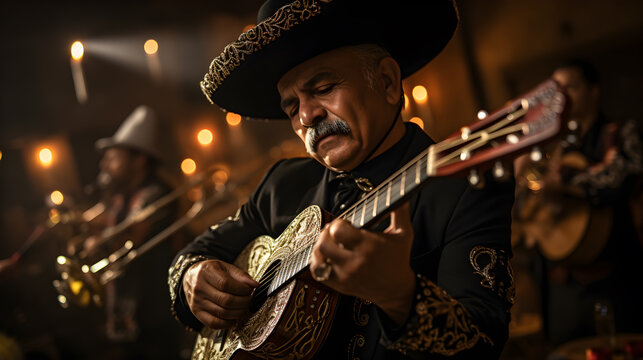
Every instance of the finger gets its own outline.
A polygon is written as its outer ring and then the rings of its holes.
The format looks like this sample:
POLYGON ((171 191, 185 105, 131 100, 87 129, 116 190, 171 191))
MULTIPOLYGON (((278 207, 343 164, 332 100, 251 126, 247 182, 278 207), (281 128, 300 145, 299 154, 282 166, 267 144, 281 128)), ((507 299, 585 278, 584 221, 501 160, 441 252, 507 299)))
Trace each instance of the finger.
POLYGON ((204 280, 214 288, 229 294, 239 296, 248 296, 259 284, 246 273, 242 270, 230 264, 220 262, 207 269, 204 274, 204 280))
POLYGON ((406 234, 412 232, 412 225, 410 213, 410 205, 408 201, 391 212, 390 219, 390 226, 383 232, 389 234, 406 234))
MULTIPOLYGON (((197 311, 204 311, 214 316, 223 320, 227 320, 234 321, 242 319, 249 315, 249 303, 242 307, 226 307, 221 305, 207 299, 202 299, 196 306, 197 311)), ((240 304, 235 304, 237 306, 240 304)))
POLYGON ((229 328, 235 325, 236 321, 231 320, 227 320, 221 319, 205 311, 198 311, 194 313, 194 314, 197 319, 206 326, 213 329, 224 329, 229 328))
MULTIPOLYGON (((346 225, 347 226, 354 230, 359 236, 359 232, 346 223, 335 223, 337 224, 332 224, 323 231, 315 245, 313 252, 319 262, 329 261, 336 264, 342 264, 353 256, 351 249, 346 247, 343 241, 348 241, 351 245, 355 242, 347 240, 346 231, 347 233, 346 225)), ((349 228, 348 231, 352 231, 349 228)))
POLYGON ((359 245, 361 239, 360 230, 351 225, 350 223, 345 220, 341 219, 336 219, 328 225, 328 234, 331 239, 339 246, 350 250, 359 245))

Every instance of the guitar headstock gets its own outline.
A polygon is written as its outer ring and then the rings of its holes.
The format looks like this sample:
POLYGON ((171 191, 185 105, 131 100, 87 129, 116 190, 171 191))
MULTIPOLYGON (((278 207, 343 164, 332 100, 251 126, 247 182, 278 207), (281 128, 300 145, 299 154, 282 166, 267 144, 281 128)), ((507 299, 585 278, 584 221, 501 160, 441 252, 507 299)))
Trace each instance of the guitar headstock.
POLYGON ((566 97, 556 82, 550 79, 542 83, 529 92, 513 100, 506 106, 483 119, 466 126, 443 141, 432 146, 429 150, 429 156, 433 157, 431 171, 433 176, 443 176, 459 174, 469 170, 469 180, 475 187, 481 180, 481 176, 477 173, 477 169, 483 170, 493 167, 494 176, 500 178, 507 176, 500 159, 512 159, 559 134, 566 114, 566 97))

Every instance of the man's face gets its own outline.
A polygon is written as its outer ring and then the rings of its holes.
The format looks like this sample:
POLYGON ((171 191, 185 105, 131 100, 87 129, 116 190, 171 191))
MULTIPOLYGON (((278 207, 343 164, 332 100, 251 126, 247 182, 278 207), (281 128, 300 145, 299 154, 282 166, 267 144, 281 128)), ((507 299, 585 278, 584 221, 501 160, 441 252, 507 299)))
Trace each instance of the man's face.
POLYGON ((362 70, 364 65, 360 57, 348 48, 341 48, 327 52, 308 60, 292 69, 281 78, 278 84, 282 108, 289 118, 294 131, 304 142, 310 155, 324 165, 334 170, 351 170, 361 163, 369 153, 386 134, 396 114, 391 111, 391 102, 378 85, 378 76, 373 80, 374 85, 367 81, 362 70))
POLYGON ((582 118, 598 109, 598 86, 589 84, 584 79, 580 70, 575 68, 562 68, 555 71, 552 76, 562 87, 567 93, 571 101, 570 114, 570 118, 582 118))
POLYGON ((98 182, 100 187, 107 190, 123 190, 127 184, 133 168, 131 154, 129 150, 121 148, 114 147, 112 148, 108 148, 104 153, 99 164, 100 172, 98 176, 98 182))

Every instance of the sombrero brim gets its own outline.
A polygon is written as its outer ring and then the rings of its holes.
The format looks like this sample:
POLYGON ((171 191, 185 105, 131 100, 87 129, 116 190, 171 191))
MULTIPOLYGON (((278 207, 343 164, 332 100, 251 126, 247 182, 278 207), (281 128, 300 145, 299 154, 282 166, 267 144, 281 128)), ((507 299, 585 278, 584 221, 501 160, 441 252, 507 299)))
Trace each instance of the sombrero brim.
POLYGON ((409 76, 433 59, 446 45, 455 31, 458 21, 457 11, 452 0, 398 1, 384 4, 370 1, 356 0, 300 0, 282 7, 273 14, 239 37, 236 41, 228 45, 219 56, 212 61, 208 72, 201 83, 201 88, 210 101, 226 111, 234 112, 246 117, 269 119, 282 119, 287 117, 280 108, 280 98, 277 88, 278 81, 285 73, 297 65, 319 54, 342 46, 371 43, 380 45, 391 53, 400 65, 403 77, 409 76))

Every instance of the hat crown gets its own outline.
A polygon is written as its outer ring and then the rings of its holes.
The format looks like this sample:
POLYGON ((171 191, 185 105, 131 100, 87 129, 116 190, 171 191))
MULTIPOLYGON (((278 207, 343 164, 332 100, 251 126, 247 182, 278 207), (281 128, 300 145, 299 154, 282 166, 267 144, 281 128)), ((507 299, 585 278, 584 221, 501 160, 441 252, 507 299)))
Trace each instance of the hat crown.
POLYGON ((134 110, 122 123, 112 137, 100 139, 96 143, 96 147, 101 151, 111 147, 121 146, 136 149, 144 152, 156 158, 161 159, 161 153, 158 141, 158 123, 155 114, 152 109, 147 106, 141 105, 134 110))

